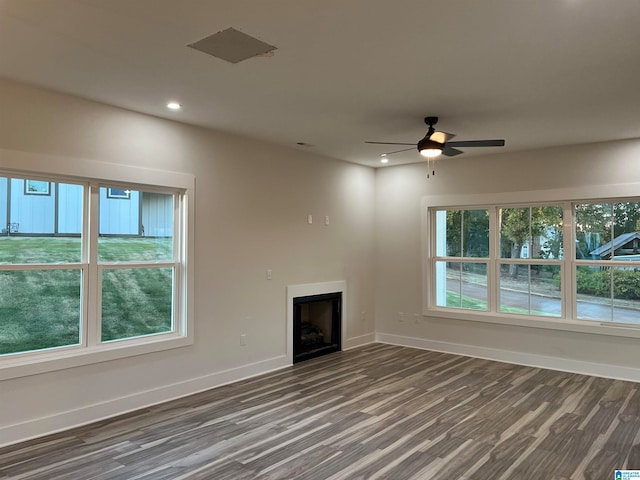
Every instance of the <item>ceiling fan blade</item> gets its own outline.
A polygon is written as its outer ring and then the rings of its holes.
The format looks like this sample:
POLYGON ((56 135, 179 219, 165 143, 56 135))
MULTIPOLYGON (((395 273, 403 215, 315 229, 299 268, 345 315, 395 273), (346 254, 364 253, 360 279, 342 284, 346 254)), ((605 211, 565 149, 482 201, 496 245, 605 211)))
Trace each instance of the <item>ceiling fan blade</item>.
POLYGON ((443 150, 442 154, 450 157, 458 155, 464 153, 463 151, 450 147, 447 144, 443 150))
POLYGON ((410 147, 412 148, 408 148, 395 151, 391 152, 388 152, 382 155, 389 155, 393 154, 407 151, 411 150, 415 150, 417 148, 414 146, 410 147))
POLYGON ((446 142, 446 145, 452 147, 501 147, 505 145, 505 140, 501 139, 496 139, 494 140, 480 140, 464 141, 460 141, 446 142))
POLYGON ((446 132, 435 131, 431 136, 430 139, 439 143, 445 143, 447 142, 456 136, 455 134, 451 134, 446 132))
POLYGON ((366 141, 363 143, 372 144, 391 145, 405 145, 410 146, 408 145, 414 146, 417 144, 413 143, 406 143, 386 142, 380 142, 370 141, 366 141))

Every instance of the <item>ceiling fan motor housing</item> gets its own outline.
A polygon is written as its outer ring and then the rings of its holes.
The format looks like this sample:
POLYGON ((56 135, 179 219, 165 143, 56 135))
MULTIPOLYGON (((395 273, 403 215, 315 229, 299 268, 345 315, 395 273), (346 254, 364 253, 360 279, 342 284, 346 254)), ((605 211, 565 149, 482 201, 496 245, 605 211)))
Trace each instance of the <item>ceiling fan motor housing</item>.
POLYGON ((435 116, 428 116, 424 118, 425 123, 429 126, 432 126, 437 124, 438 120, 439 117, 435 116))

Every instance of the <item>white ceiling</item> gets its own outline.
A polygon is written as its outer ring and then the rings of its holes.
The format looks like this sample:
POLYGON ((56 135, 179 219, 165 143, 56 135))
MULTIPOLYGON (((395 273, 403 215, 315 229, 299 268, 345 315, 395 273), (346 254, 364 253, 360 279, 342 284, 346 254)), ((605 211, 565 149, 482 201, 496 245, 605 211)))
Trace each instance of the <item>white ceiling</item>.
MULTIPOLYGON (((506 148, 467 149, 466 155, 640 137, 640 0, 219 0, 0 0, 0 76, 151 114, 286 145, 369 166, 379 166, 379 154, 394 148, 364 144, 365 140, 417 142, 426 132, 423 116, 440 115, 439 129, 457 134, 456 140, 505 138, 506 148), (191 49, 186 45, 231 26, 278 48, 272 57, 256 57, 234 65, 191 49), (166 110, 165 103, 175 98, 185 106, 179 113, 166 110), (297 141, 313 145, 299 148, 297 141)), ((394 155, 389 165, 421 161, 416 151, 394 155)))

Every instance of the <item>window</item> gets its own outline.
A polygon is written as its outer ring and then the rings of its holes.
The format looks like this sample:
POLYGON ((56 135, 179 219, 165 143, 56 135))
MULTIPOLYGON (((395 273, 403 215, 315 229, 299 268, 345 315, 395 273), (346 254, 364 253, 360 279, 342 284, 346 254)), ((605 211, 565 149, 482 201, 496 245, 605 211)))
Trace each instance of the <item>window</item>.
POLYGON ((105 185, 98 181, 76 181, 51 177, 47 182, 5 175, 0 177, 0 225, 7 225, 0 236, 0 367, 15 364, 16 360, 60 357, 132 347, 153 343, 186 337, 186 226, 185 191, 176 188, 105 185), (32 186, 41 190, 35 197, 29 190, 32 186), (119 195, 125 195, 129 201, 123 203, 119 195), (43 196, 44 184, 49 195, 43 196))
POLYGON ((129 200, 130 198, 130 190, 109 187, 108 189, 107 187, 107 198, 116 199, 122 199, 129 200))
POLYGON ((426 270, 426 313, 436 315, 459 312, 468 316, 461 318, 506 319, 501 323, 510 323, 521 316, 526 321, 554 321, 559 324, 611 326, 640 325, 640 202, 623 200, 592 201, 563 201, 559 203, 519 205, 491 205, 484 207, 433 207, 428 209, 428 238, 426 270))
POLYGON ((640 235, 640 202, 603 202, 601 203, 580 203, 575 205, 576 277, 575 287, 577 303, 576 308, 576 318, 584 320, 601 320, 619 323, 640 324, 640 235))
POLYGON ((174 194, 127 190, 130 202, 120 202, 109 197, 109 193, 117 189, 109 187, 100 187, 99 230, 97 255, 101 298, 101 341, 108 341, 173 331, 173 285, 175 272, 178 268, 174 245, 174 194))
MULTIPOLYGON (((0 236, 0 355, 67 346, 79 345, 81 341, 82 295, 82 281, 86 274, 86 269, 81 260, 82 250, 80 234, 83 214, 83 185, 59 182, 58 189, 76 207, 62 221, 68 221, 78 226, 75 234, 62 237, 54 237, 52 228, 55 220, 55 196, 32 197, 33 192, 19 188, 23 185, 32 186, 34 181, 17 178, 0 177, 0 200, 5 208, 0 211, 0 216, 5 217, 5 223, 15 227, 4 230, 5 235, 0 236)), ((38 185, 46 185, 48 192, 50 183, 38 181, 38 185)))
POLYGON ((488 306, 487 273, 487 264, 489 253, 489 213, 488 209, 469 210, 458 209, 454 210, 435 210, 436 228, 436 253, 435 270, 438 281, 436 292, 436 305, 440 306, 476 310, 487 310, 488 306))
POLYGON ((498 308, 499 312, 560 317, 562 313, 561 294, 561 265, 559 261, 562 256, 562 226, 563 214, 561 206, 544 206, 508 208, 499 209, 500 260, 499 269, 499 303, 498 308))
POLYGON ((24 191, 25 195, 50 195, 50 183, 46 181, 24 179, 24 191))

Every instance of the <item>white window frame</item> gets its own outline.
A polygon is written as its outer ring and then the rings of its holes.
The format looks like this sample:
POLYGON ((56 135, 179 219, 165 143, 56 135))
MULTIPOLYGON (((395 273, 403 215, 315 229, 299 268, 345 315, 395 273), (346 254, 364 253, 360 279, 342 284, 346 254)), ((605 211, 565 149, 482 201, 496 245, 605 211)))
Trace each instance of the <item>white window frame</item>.
POLYGON ((15 269, 82 268, 83 276, 82 314, 85 319, 81 327, 80 344, 0 356, 0 380, 26 376, 192 345, 194 341, 194 322, 193 269, 194 233, 193 228, 195 180, 193 175, 176 172, 170 172, 110 163, 72 159, 0 149, 0 175, 51 181, 84 184, 83 233, 83 248, 82 263, 55 265, 16 266, 15 269), (99 205, 98 199, 100 186, 114 186, 163 193, 174 193, 174 259, 151 264, 139 262, 97 263, 97 231, 90 231, 88 217, 97 218, 99 205), (165 267, 174 267, 174 282, 175 296, 172 319, 173 331, 137 337, 102 342, 100 336, 100 272, 101 268, 165 267), (89 253, 96 258, 89 259, 89 253))
MULTIPOLYGON (((422 244, 423 300, 422 313, 426 317, 472 321, 606 335, 640 338, 640 326, 588 320, 575 319, 575 308, 576 300, 575 285, 576 265, 585 264, 584 260, 575 260, 575 247, 569 239, 573 239, 575 227, 572 209, 574 203, 630 201, 637 201, 640 183, 628 183, 574 188, 485 194, 447 195, 438 195, 422 197, 422 244), (563 233, 564 243, 563 260, 557 261, 561 266, 563 300, 561 317, 551 317, 517 314, 501 313, 496 309, 499 304, 498 273, 496 266, 501 262, 498 240, 497 207, 536 206, 540 205, 563 205, 563 233), (490 257, 487 277, 490 311, 460 309, 435 306, 434 264, 435 254, 435 228, 431 227, 436 215, 431 212, 436 209, 473 209, 490 208, 490 257)), ((528 264, 537 263, 530 258, 521 261, 528 264)), ((619 261, 614 266, 623 266, 625 262, 619 261)), ((458 257, 452 257, 450 261, 459 261, 458 257)))

